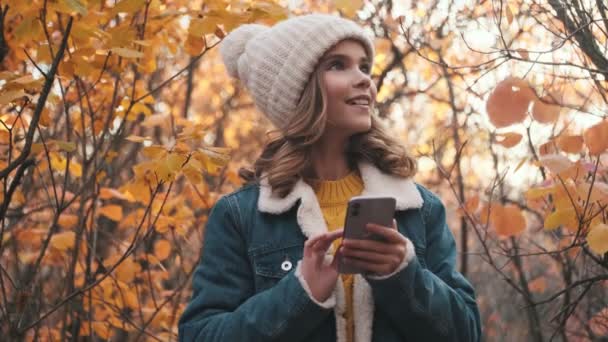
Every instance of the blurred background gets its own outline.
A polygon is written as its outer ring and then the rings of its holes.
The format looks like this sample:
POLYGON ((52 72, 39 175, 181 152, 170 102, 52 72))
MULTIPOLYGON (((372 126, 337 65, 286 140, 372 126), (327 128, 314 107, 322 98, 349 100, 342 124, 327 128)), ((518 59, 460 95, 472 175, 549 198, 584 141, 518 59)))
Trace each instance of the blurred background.
POLYGON ((8 340, 130 340, 174 341, 177 337, 177 321, 190 297, 192 272, 200 258, 201 241, 209 210, 220 196, 240 187, 238 168, 250 166, 261 150, 271 126, 257 110, 245 89, 225 72, 217 46, 224 36, 243 23, 273 24, 291 16, 314 12, 331 13, 354 19, 375 36, 377 54, 373 71, 381 117, 418 160, 417 181, 439 194, 447 208, 449 224, 458 242, 459 269, 476 287, 486 341, 587 341, 608 339, 608 171, 608 91, 608 6, 604 0, 467 0, 371 1, 119 0, 0 0, 0 303, 0 332, 8 340))

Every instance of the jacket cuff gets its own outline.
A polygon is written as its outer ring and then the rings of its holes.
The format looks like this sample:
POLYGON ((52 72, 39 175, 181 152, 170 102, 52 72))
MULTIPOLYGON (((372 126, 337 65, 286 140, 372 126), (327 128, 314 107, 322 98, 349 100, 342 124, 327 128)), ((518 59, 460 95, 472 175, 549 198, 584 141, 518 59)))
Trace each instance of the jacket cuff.
POLYGON ((301 272, 301 266, 302 260, 299 260, 295 270, 295 275, 310 299, 312 301, 316 304, 325 309, 329 309, 334 307, 336 303, 335 294, 333 291, 329 298, 323 302, 318 301, 312 296, 311 291, 305 279, 301 272))
POLYGON ((387 279, 398 273, 409 265, 409 263, 413 260, 416 255, 413 245, 410 239, 406 238, 406 253, 401 263, 396 270, 389 274, 385 275, 376 275, 370 274, 366 275, 366 279, 367 278, 375 280, 382 280, 387 279))

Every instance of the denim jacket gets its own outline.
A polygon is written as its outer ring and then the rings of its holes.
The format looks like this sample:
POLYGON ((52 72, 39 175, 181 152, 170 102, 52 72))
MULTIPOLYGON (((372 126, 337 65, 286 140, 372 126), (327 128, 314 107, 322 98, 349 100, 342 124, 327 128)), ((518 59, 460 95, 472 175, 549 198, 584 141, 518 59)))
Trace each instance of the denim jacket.
MULTIPOLYGON (((346 328, 343 282, 338 281, 331 297, 322 304, 313 299, 299 270, 306 239, 328 231, 313 189, 300 179, 285 198, 276 197, 266 182, 248 185, 218 200, 211 212, 205 229, 202 256, 193 276, 193 295, 179 322, 179 341, 328 341, 346 341, 346 328)), ((359 167, 364 184, 363 195, 387 195, 397 198, 396 218, 398 229, 408 240, 408 252, 402 266, 391 275, 380 277, 355 275, 353 289, 353 310, 356 342, 429 341, 479 341, 481 337, 480 318, 472 285, 455 269, 456 249, 454 238, 446 223, 445 209, 438 197, 414 181, 385 174, 370 164, 360 162, 359 167)))

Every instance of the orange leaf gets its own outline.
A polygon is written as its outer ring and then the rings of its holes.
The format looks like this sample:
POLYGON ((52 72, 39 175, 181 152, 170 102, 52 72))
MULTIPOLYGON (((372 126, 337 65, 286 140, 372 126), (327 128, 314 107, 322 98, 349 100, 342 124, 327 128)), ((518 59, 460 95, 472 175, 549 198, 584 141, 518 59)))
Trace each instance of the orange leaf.
POLYGON ((530 87, 527 81, 514 77, 508 77, 497 85, 488 98, 486 105, 486 110, 491 123, 498 128, 509 126, 516 123, 522 122, 526 117, 529 105, 535 96, 534 92, 530 87))
POLYGON ((525 49, 517 49, 514 51, 518 52, 521 57, 525 59, 529 59, 529 54, 527 50, 525 49))
POLYGON ((589 150, 589 154, 594 155, 598 155, 604 152, 608 147, 608 139, 605 137, 608 137, 608 120, 605 120, 587 129, 583 134, 585 143, 589 150))
POLYGON ((98 213, 114 221, 119 221, 121 220, 123 216, 122 207, 118 205, 107 205, 105 206, 100 208, 98 213))
POLYGON ((129 284, 135 279, 135 275, 141 273, 141 266, 139 263, 135 262, 129 257, 121 262, 119 266, 115 270, 115 274, 117 279, 125 283, 129 284))
POLYGON ((163 239, 155 242, 154 249, 155 256, 161 261, 165 260, 166 259, 170 256, 171 252, 171 245, 168 240, 163 239))
POLYGON ((587 236, 587 240, 589 247, 593 252, 597 254, 602 255, 608 251, 608 224, 601 223, 591 228, 587 236))
POLYGON ((105 187, 100 189, 100 199, 107 200, 113 198, 121 199, 122 200, 133 201, 133 198, 127 195, 126 195, 119 191, 115 189, 109 188, 105 188, 105 187))
POLYGON ((78 221, 78 216, 69 214, 61 214, 58 219, 58 225, 65 229, 71 229, 75 227, 77 225, 78 221))
POLYGON ((520 142, 522 138, 522 134, 511 132, 507 132, 509 133, 502 133, 496 134, 497 139, 496 142, 507 148, 510 148, 515 146, 520 142))
POLYGON ((575 135, 571 136, 560 136, 557 140, 557 146, 563 151, 569 153, 579 153, 583 146, 583 137, 580 135, 575 135))
POLYGON ((546 278, 541 276, 533 280, 528 284, 530 291, 540 293, 544 292, 546 290, 547 286, 546 278))
MULTIPOLYGON (((478 195, 473 195, 467 199, 464 205, 464 209, 466 212, 471 214, 476 212, 478 207, 479 207, 480 200, 478 195)), ((458 212, 460 215, 464 215, 465 213, 462 208, 458 208, 458 212)))
POLYGON ((495 230, 498 235, 503 236, 512 236, 517 235, 524 231, 526 227, 526 221, 520 209, 513 205, 508 205, 504 206, 499 203, 493 202, 491 205, 485 204, 481 207, 480 220, 483 224, 489 223, 495 230), (488 207, 490 211, 488 216, 488 207))
POLYGON ((547 95, 539 99, 534 99, 533 104, 532 111, 532 115, 535 120, 541 123, 552 123, 556 121, 559 115, 560 111, 560 106, 556 105, 552 97, 547 95))
POLYGON ((336 6, 343 14, 345 16, 350 18, 354 18, 357 13, 357 12, 363 5, 363 0, 338 0, 336 1, 335 2, 336 6))
POLYGON ((67 231, 56 234, 52 236, 50 242, 50 246, 59 250, 64 251, 68 249, 73 249, 75 242, 75 232, 71 231, 67 231))
POLYGON ((545 155, 540 157, 539 160, 542 165, 549 169, 552 173, 557 174, 568 169, 574 165, 568 158, 562 155, 554 154, 545 155))
POLYGON ((540 198, 542 198, 554 192, 554 188, 552 187, 539 187, 535 188, 532 188, 526 191, 524 195, 527 201, 528 200, 534 200, 540 198))
POLYGON ((520 209, 514 205, 501 206, 500 204, 496 204, 491 208, 490 221, 498 235, 507 237, 517 235, 524 231, 526 227, 526 221, 520 209))

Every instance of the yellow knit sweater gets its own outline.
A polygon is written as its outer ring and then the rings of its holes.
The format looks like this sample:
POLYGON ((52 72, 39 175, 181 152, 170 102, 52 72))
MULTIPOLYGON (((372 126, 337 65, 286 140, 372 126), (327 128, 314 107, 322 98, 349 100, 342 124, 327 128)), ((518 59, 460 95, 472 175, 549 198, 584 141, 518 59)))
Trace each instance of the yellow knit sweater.
MULTIPOLYGON (((347 208, 348 200, 354 196, 360 195, 363 189, 363 182, 358 173, 354 171, 342 179, 333 181, 319 180, 307 180, 314 189, 329 231, 332 231, 343 227, 347 208)), ((344 316, 347 324, 347 341, 350 342, 354 341, 353 336, 354 330, 353 309, 352 305, 353 297, 353 277, 349 274, 343 274, 341 277, 345 291, 345 296, 346 308, 344 316)), ((333 242, 332 250, 335 251, 340 244, 342 239, 340 238, 333 242)))

